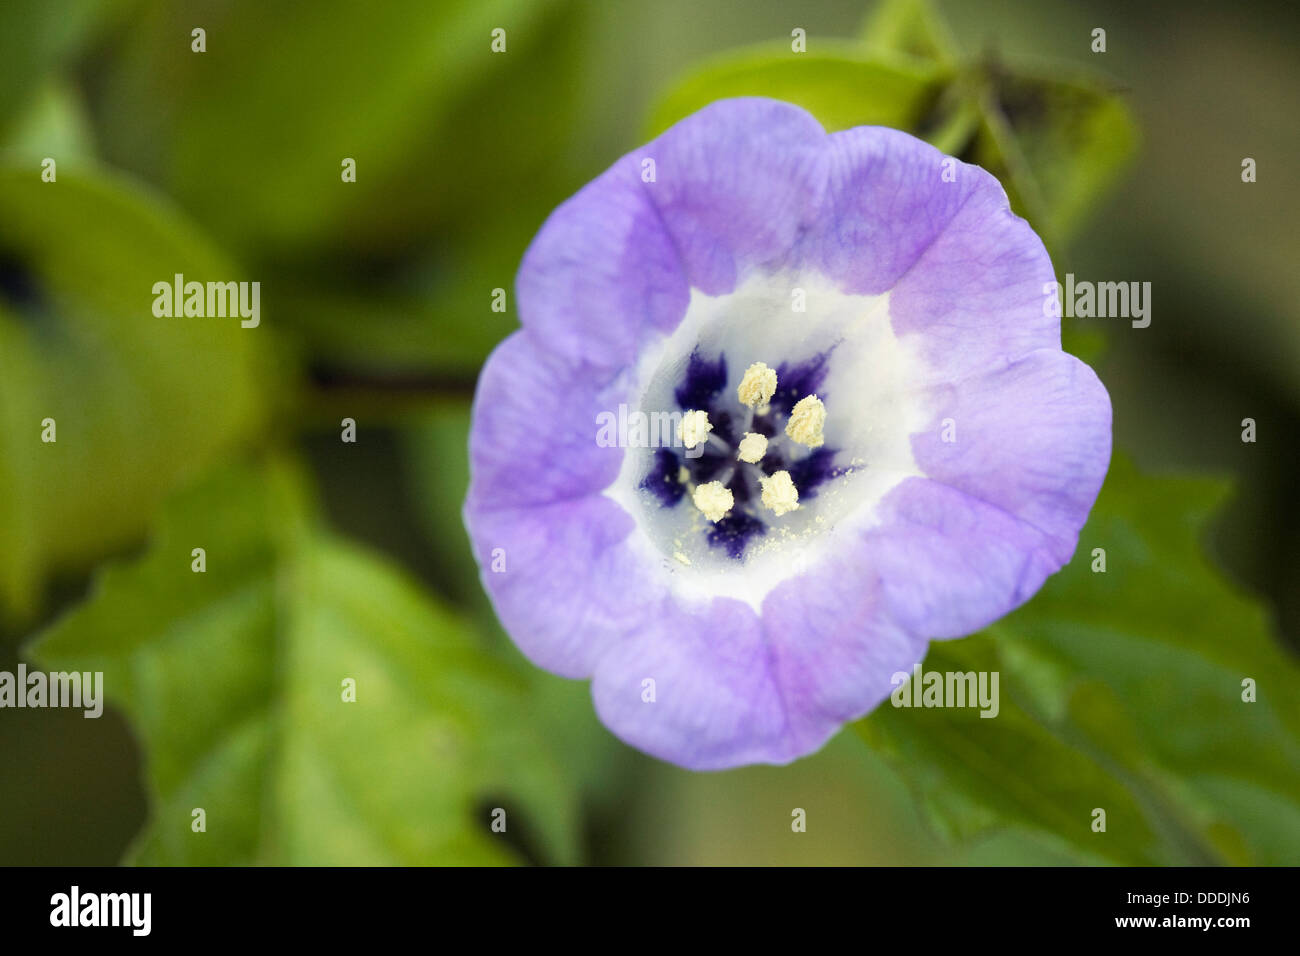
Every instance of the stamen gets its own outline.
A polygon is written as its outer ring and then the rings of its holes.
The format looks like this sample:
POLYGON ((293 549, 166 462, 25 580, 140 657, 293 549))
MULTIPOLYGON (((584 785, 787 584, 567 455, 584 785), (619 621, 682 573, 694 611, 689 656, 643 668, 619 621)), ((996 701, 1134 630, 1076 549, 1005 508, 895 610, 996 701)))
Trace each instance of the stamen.
POLYGON ((719 481, 712 481, 698 486, 693 493, 693 500, 696 506, 705 516, 710 521, 716 523, 728 514, 734 503, 734 494, 719 481))
POLYGON ((746 371, 738 387, 738 396, 741 403, 749 407, 765 406, 774 395, 777 387, 777 376, 775 370, 760 362, 751 365, 746 371))
POLYGON ((687 410, 678 426, 678 436, 683 442, 687 449, 692 449, 706 440, 713 427, 708 418, 707 412, 703 410, 687 410))
POLYGON ((782 470, 769 477, 765 476, 760 477, 762 504, 779 516, 783 515, 798 508, 798 492, 788 471, 782 470))
POLYGON ((757 464, 767 452, 768 441, 766 437, 758 433, 748 432, 743 437, 738 446, 738 459, 744 462, 757 464))
POLYGON ((785 432, 790 438, 810 448, 817 448, 824 443, 823 429, 826 416, 825 406, 816 395, 808 395, 798 401, 793 407, 785 432))
MULTIPOLYGON (((741 559, 752 540, 774 528, 784 534, 797 533, 773 520, 801 508, 801 497, 816 498, 818 485, 847 471, 833 466, 836 450, 825 446, 826 407, 814 391, 820 385, 824 355, 805 365, 782 365, 779 372, 760 362, 750 364, 736 390, 742 407, 737 410, 723 394, 726 364, 722 356, 709 364, 696 351, 685 383, 674 393, 682 413, 675 433, 689 453, 684 456, 665 451, 656 452, 655 487, 643 481, 663 507, 671 507, 687 496, 710 524, 702 527, 687 514, 683 516, 698 534, 703 529, 709 547, 721 549, 732 559, 741 559)), ((679 539, 667 553, 684 566, 692 561, 679 539)), ((814 514, 811 520, 824 524, 824 519, 814 514)))

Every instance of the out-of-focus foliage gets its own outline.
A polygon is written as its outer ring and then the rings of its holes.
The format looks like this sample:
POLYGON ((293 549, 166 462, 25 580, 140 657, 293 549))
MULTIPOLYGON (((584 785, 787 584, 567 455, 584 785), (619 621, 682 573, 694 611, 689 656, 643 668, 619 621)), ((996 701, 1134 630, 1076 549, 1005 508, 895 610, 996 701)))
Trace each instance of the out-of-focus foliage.
POLYGON ((73 169, 94 155, 93 136, 79 90, 65 81, 54 79, 44 85, 29 101, 25 109, 14 117, 4 140, 3 151, 11 160, 21 157, 42 161, 47 157, 57 157, 64 167, 73 169))
POLYGON ((954 64, 958 58, 955 41, 943 19, 928 0, 882 0, 867 17, 862 34, 862 39, 867 48, 878 54, 889 55, 901 55, 948 65, 954 64))
POLYGON ((420 500, 446 503, 455 507, 428 508, 421 515, 425 532, 437 548, 441 581, 464 603, 486 605, 486 596, 479 582, 478 565, 471 551, 459 507, 467 494, 469 482, 469 457, 468 453, 470 414, 466 406, 452 406, 438 409, 424 416, 408 433, 405 444, 413 482, 420 500))
POLYGON ((510 289, 519 251, 548 210, 545 188, 560 172, 550 144, 577 122, 575 103, 579 69, 577 4, 522 0, 402 0, 358 7, 347 0, 314 3, 308 16, 296 6, 245 0, 209 8, 201 18, 180 4, 151 4, 105 77, 102 106, 115 120, 99 130, 107 157, 158 182, 221 241, 255 263, 272 263, 283 279, 267 290, 267 307, 281 327, 295 331, 310 357, 330 366, 472 376, 493 346, 513 328, 512 315, 487 309, 493 287, 510 289), (207 52, 196 56, 184 40, 199 20, 207 32, 207 52), (491 32, 506 30, 506 53, 491 51, 491 32), (356 162, 356 182, 342 182, 343 159, 356 162), (338 28, 355 19, 357 35, 338 28), (501 140, 499 148, 466 147, 501 140))
MULTIPOLYGON (((488 828, 488 812, 475 802, 487 794, 541 793, 535 820, 553 861, 573 861, 575 834, 564 782, 530 727, 516 719, 526 685, 480 647, 464 621, 441 608, 393 566, 331 535, 316 521, 296 471, 274 463, 262 469, 221 470, 165 507, 151 550, 139 560, 102 571, 91 599, 46 632, 31 648, 43 667, 103 672, 112 700, 129 714, 146 748, 154 818, 131 857, 145 864, 386 864, 507 862, 512 856, 488 828), (206 811, 206 832, 192 831, 194 807, 206 811), (205 548, 205 572, 192 571, 194 547, 205 548), (354 681, 355 701, 347 701, 346 680, 354 681)), ((507 829, 518 805, 504 801, 507 829)))
POLYGON ((72 566, 137 537, 164 495, 183 477, 194 474, 256 431, 267 412, 267 356, 253 330, 240 329, 238 319, 162 319, 152 316, 152 285, 179 273, 224 281, 239 278, 238 270, 183 219, 151 195, 117 177, 59 167, 56 183, 42 183, 37 163, 0 165, 0 542, 0 609, 15 617, 35 611, 49 569, 72 566), (54 419, 56 442, 41 442, 45 419, 54 419))
POLYGON ((55 71, 66 66, 72 57, 89 38, 118 12, 129 4, 130 0, 64 0, 56 5, 44 0, 7 0, 0 8, 0 132, 33 97, 55 71))
POLYGON ((1069 239, 1130 158, 1136 146, 1136 126, 1122 98, 1107 90, 1102 80, 1086 77, 1071 81, 1027 73, 1001 72, 993 66, 989 74, 973 81, 983 87, 976 93, 979 117, 978 129, 963 151, 967 158, 998 176, 1007 189, 1014 208, 1032 222, 1049 245, 1055 247, 1069 239))
POLYGON ((470 154, 454 145, 476 135, 480 124, 500 124, 526 136, 552 120, 545 108, 565 75, 544 68, 563 64, 542 48, 557 13, 525 0, 399 0, 360 8, 347 0, 318 0, 304 17, 301 7, 239 0, 196 9, 169 3, 152 4, 142 13, 104 79, 103 104, 117 120, 102 130, 106 155, 156 178, 217 237, 240 252, 292 250, 298 256, 330 245, 340 250, 401 246, 434 222, 478 204, 478 197, 521 163, 515 155, 470 154), (491 30, 507 24, 508 54, 493 54, 489 44, 491 30), (195 26, 206 30, 206 53, 193 54, 188 37, 195 26), (357 181, 345 187, 340 176, 345 156, 357 160, 357 181), (149 112, 125 108, 139 100, 155 105, 149 112), (355 20, 355 34, 339 28, 355 20))
POLYGON ((1071 563, 1024 607, 977 637, 933 644, 924 664, 925 671, 1000 671, 1001 710, 995 719, 980 718, 977 710, 880 708, 857 726, 865 738, 890 754, 946 834, 965 837, 995 826, 1023 826, 1048 832, 1084 857, 1131 864, 1286 864, 1300 858, 1300 668, 1276 645, 1261 607, 1229 585, 1199 552, 1206 522, 1224 499, 1226 486, 1208 480, 1141 476, 1124 458, 1117 458, 1071 563), (1106 810, 1106 833, 1091 831, 1095 807, 1106 810), (1094 571, 1096 547, 1104 550, 1105 572, 1094 571), (1246 679, 1254 683, 1255 702, 1244 701, 1246 679))

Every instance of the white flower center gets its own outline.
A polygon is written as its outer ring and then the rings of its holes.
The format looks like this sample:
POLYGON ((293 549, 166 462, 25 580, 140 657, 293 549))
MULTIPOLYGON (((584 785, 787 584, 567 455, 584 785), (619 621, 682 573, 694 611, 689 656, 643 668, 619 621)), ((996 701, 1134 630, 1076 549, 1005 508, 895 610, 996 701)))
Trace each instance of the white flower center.
POLYGON ((632 376, 628 404, 647 413, 687 411, 679 437, 687 449, 703 446, 705 458, 692 458, 677 447, 668 478, 681 484, 679 504, 645 489, 647 477, 664 463, 654 449, 628 448, 618 478, 604 491, 636 520, 632 546, 669 572, 668 586, 683 599, 731 596, 759 609, 766 594, 782 580, 819 566, 820 556, 838 535, 858 534, 874 522, 877 503, 902 479, 921 474, 911 451, 911 437, 928 424, 925 368, 913 343, 894 335, 887 295, 846 295, 821 275, 774 273, 749 275, 732 294, 710 297, 694 289, 684 318, 673 332, 646 347, 632 376), (678 399, 694 354, 723 364, 725 381, 708 407, 682 408, 678 399), (744 498, 741 475, 752 475, 752 495, 744 498), (806 311, 794 312, 791 303, 803 300, 806 311), (800 383, 816 378, 815 388, 799 389, 800 383), (742 550, 733 549, 737 534, 744 537, 742 550))

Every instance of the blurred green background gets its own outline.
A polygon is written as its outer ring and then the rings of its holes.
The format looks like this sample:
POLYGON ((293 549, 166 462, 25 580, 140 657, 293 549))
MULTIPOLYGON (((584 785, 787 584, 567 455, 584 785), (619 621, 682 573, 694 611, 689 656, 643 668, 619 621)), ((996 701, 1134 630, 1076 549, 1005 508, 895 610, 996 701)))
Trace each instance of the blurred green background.
POLYGON ((1300 504, 1300 294, 1296 104, 1300 13, 1291 3, 909 2, 722 0, 396 0, 380 4, 12 0, 0 7, 0 671, 18 664, 106 671, 111 706, 100 721, 73 711, 0 710, 0 864, 224 863, 1300 863, 1300 504), (1001 669, 1004 716, 982 724, 957 714, 877 713, 794 766, 691 775, 619 744, 594 719, 585 684, 548 677, 519 658, 486 607, 460 523, 469 401, 482 359, 516 325, 512 275, 547 212, 656 130, 718 96, 777 95, 810 107, 828 126, 899 125, 995 172, 1051 247, 1059 277, 1153 283, 1152 325, 1065 319, 1065 345, 1094 363, 1114 400, 1117 461, 1075 562, 1022 611, 977 637, 936 647, 926 668, 1001 669), (262 325, 153 319, 149 288, 174 275, 262 282, 262 325), (190 574, 190 548, 208 548, 209 573, 190 574), (1107 547, 1107 575, 1090 574, 1088 550, 1107 547), (358 704, 338 703, 343 676, 358 679, 358 704), (1244 677, 1261 682, 1257 704, 1239 702, 1244 677), (58 420, 58 444, 38 442, 44 417, 58 420), (1090 831, 1094 806, 1108 808, 1108 833, 1090 831), (357 444, 339 442, 342 418, 357 420, 357 444), (508 810, 506 834, 487 828, 494 807, 508 810), (1241 182, 1242 158, 1257 160, 1258 183, 1241 182), (43 158, 57 159, 57 183, 40 182, 43 158), (791 809, 807 810, 807 833, 791 832, 791 809), (807 54, 791 53, 792 29, 807 31, 807 54), (505 314, 490 310, 496 287, 510 292, 505 314), (1257 420, 1258 442, 1239 439, 1245 417, 1257 420), (356 183, 340 181, 343 158, 356 159, 356 183), (189 827, 196 806, 207 809, 207 833, 189 827), (489 49, 495 27, 506 29, 506 52, 489 49), (1091 52, 1095 27, 1106 29, 1106 53, 1091 52), (195 27, 206 30, 206 52, 190 50, 195 27))

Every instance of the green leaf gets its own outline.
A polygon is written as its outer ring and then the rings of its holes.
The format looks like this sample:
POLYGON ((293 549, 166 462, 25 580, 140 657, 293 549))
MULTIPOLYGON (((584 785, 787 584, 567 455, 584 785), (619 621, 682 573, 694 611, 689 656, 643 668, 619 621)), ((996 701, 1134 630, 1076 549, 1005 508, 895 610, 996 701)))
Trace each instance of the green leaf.
POLYGON ((1085 75, 1035 74, 990 68, 973 81, 982 119, 964 158, 983 166, 1000 179, 1010 195, 1013 208, 1029 219, 1051 248, 1067 241, 1094 210, 1100 197, 1106 192, 1135 154, 1139 138, 1136 124, 1122 96, 1108 88, 1101 79, 1085 75))
POLYGON ((40 605, 41 585, 50 569, 84 565, 89 558, 134 540, 161 498, 182 480, 260 428, 266 414, 268 329, 243 329, 238 319, 154 317, 152 285, 181 273, 201 281, 245 278, 190 226, 156 200, 122 180, 60 163, 56 182, 43 182, 37 161, 0 163, 0 478, 0 613, 27 615, 40 605), (57 442, 42 443, 43 419, 54 418, 57 442))
POLYGON ((514 312, 490 311, 492 289, 511 289, 521 255, 544 216, 576 187, 571 166, 589 161, 575 150, 589 9, 569 0, 394 0, 364 12, 366 43, 355 43, 351 34, 359 15, 350 0, 321 0, 308 18, 292 7, 238 0, 206 14, 207 53, 191 52, 192 13, 171 3, 150 3, 125 39, 126 52, 108 64, 98 108, 104 151, 115 162, 163 186, 227 247, 269 271, 264 303, 295 336, 310 359, 330 369, 449 375, 471 380, 492 348, 515 327, 514 312), (507 53, 492 52, 492 29, 506 29, 507 53), (356 160, 356 182, 342 182, 342 159, 356 160))
POLYGON ((3 142, 3 152, 26 158, 35 158, 38 164, 46 157, 53 158, 66 169, 70 160, 80 163, 94 156, 93 137, 90 123, 79 91, 68 82, 52 81, 41 88, 22 113, 16 116, 3 142))
MULTIPOLYGON (((975 708, 896 709, 887 703, 855 726, 865 739, 890 759, 914 789, 925 814, 941 835, 957 843, 1002 826, 1013 825, 1041 832, 1064 843, 1081 858, 1105 858, 1132 865, 1151 862, 1156 841, 1134 798, 1092 758, 1072 747, 1020 705, 1004 672, 999 685, 1000 706, 996 718, 982 719, 975 708), (1094 807, 1105 807, 1112 827, 1106 836, 1090 833, 1091 813, 1094 807)), ((1000 670, 997 647, 987 636, 933 645, 924 662, 924 671, 959 672, 1000 670)))
POLYGON ((6 0, 0 7, 0 131, 4 128, 14 113, 21 109, 34 97, 51 74, 65 65, 98 28, 124 5, 120 0, 65 0, 56 4, 41 0, 6 0))
POLYGON ((267 295, 268 307, 274 306, 285 327, 298 335, 315 360, 325 366, 392 376, 436 374, 444 379, 471 385, 491 350, 518 327, 513 298, 513 280, 522 252, 547 211, 533 208, 531 199, 525 207, 481 223, 481 229, 441 250, 435 257, 413 264, 415 274, 381 289, 348 287, 317 276, 302 280, 286 279, 267 295), (494 289, 506 290, 506 311, 492 311, 494 289))
POLYGON ((419 514, 429 540, 435 546, 440 564, 440 577, 460 603, 488 607, 462 517, 462 509, 468 489, 470 412, 468 403, 432 410, 403 435, 404 452, 411 472, 419 514))
POLYGON ((902 57, 890 58, 867 55, 857 44, 821 40, 811 43, 808 53, 794 54, 787 45, 768 45, 711 59, 680 81, 661 101, 652 114, 651 129, 655 134, 717 99, 744 96, 766 96, 793 103, 810 111, 830 131, 862 125, 881 125, 904 129, 919 128, 950 75, 944 67, 902 57))
POLYGON ((43 668, 102 672, 109 697, 127 712, 145 747, 152 820, 129 857, 144 864, 211 864, 368 865, 509 862, 516 858, 477 801, 487 795, 526 792, 556 809, 530 813, 505 800, 507 832, 524 820, 541 823, 550 859, 572 862, 576 838, 563 779, 519 718, 522 682, 481 648, 465 622, 435 604, 398 570, 317 526, 297 471, 280 463, 265 470, 229 469, 180 495, 165 507, 154 544, 143 559, 104 570, 90 599, 40 636, 31 650, 43 668), (192 548, 206 550, 206 572, 191 571, 192 548), (192 810, 206 810, 206 833, 192 832, 192 810), (355 703, 343 700, 346 679, 355 681, 355 703))
POLYGON ((1043 833, 1083 857, 1132 864, 1232 863, 1266 865, 1300 863, 1300 668, 1273 640, 1263 608, 1230 586, 1202 555, 1200 540, 1205 523, 1226 494, 1224 485, 1204 479, 1143 478, 1125 459, 1116 459, 1072 562, 1024 607, 975 638, 932 644, 925 671, 1000 671, 1001 712, 992 720, 959 708, 907 709, 885 705, 856 726, 863 737, 891 756, 943 833, 966 838, 997 826, 1015 826, 1043 833), (1107 832, 1091 832, 1093 808, 1107 811, 1107 832), (1243 702, 1243 679, 1258 682, 1258 701, 1243 702), (1105 572, 1093 572, 1095 548, 1105 549, 1105 572))
POLYGON ((928 0, 884 0, 874 10, 864 25, 863 36, 867 47, 878 52, 902 54, 947 64, 956 59, 956 45, 943 20, 928 0))
POLYGON ((484 214, 484 207, 515 202, 558 149, 578 91, 577 4, 545 0, 393 0, 359 10, 351 0, 317 0, 309 10, 257 0, 232 0, 209 9, 199 24, 192 11, 172 3, 152 3, 134 25, 123 54, 108 68, 103 97, 105 150, 113 160, 161 184, 227 245, 245 255, 311 263, 303 249, 328 250, 354 269, 358 248, 384 260, 484 214), (206 53, 191 52, 190 30, 198 24, 206 29, 206 53), (492 52, 492 30, 506 29, 507 53, 492 52), (342 182, 343 158, 356 160, 356 182, 342 182))

